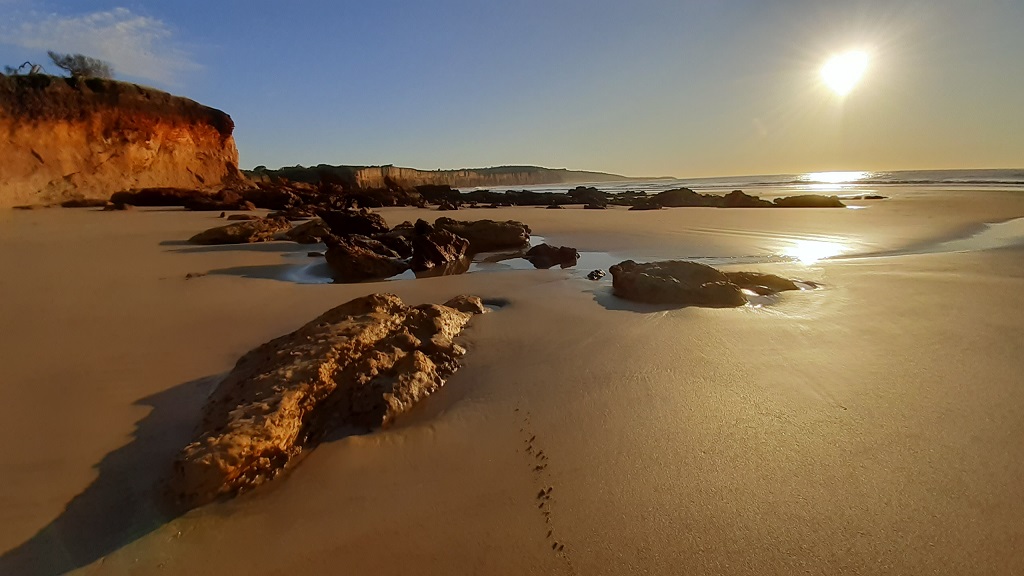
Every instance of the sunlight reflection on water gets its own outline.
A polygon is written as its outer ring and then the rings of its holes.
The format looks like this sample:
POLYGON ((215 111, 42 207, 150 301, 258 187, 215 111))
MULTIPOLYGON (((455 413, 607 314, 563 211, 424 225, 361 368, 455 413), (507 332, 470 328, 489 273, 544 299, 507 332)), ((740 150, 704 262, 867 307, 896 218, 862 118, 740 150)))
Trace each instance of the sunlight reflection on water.
POLYGON ((793 240, 791 245, 782 248, 782 254, 795 259, 805 264, 812 264, 821 260, 839 255, 847 251, 848 247, 843 243, 831 241, 813 240, 793 240))

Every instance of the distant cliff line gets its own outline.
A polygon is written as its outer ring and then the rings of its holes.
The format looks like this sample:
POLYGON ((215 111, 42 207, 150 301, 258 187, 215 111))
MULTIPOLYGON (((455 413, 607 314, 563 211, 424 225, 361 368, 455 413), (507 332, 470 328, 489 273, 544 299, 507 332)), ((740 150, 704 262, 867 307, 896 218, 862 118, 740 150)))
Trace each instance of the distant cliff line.
POLYGON ((446 185, 454 188, 471 187, 494 187, 624 181, 636 180, 629 177, 609 173, 548 168, 533 166, 505 166, 482 168, 428 171, 389 165, 381 166, 341 166, 319 165, 312 167, 286 167, 271 171, 262 166, 244 173, 252 180, 258 182, 270 182, 278 179, 315 184, 323 183, 336 184, 349 188, 371 189, 398 188, 408 189, 424 185, 446 185))

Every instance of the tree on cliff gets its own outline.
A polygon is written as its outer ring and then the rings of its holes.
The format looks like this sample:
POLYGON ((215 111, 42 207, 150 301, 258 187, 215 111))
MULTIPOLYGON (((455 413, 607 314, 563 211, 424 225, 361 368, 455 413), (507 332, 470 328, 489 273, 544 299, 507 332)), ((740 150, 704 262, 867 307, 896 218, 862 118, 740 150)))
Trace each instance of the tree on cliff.
POLYGON ((114 75, 113 67, 105 61, 80 54, 64 54, 48 51, 48 55, 56 66, 68 72, 74 77, 94 77, 99 78, 112 79, 114 75))

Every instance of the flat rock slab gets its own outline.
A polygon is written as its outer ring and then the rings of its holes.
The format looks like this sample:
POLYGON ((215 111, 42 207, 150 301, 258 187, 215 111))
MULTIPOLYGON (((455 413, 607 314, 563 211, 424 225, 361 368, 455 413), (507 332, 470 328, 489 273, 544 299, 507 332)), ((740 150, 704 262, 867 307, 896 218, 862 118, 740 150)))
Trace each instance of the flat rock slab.
POLYGON ((459 366, 458 359, 466 350, 453 341, 474 314, 486 311, 478 297, 456 296, 445 305, 406 306, 396 295, 375 293, 338 306, 293 332, 267 342, 244 355, 207 401, 199 434, 183 449, 175 463, 171 490, 182 505, 193 507, 236 494, 271 480, 294 458, 332 430, 352 428, 366 430, 387 425, 418 402, 441 387, 459 366))
POLYGON ((283 218, 263 218, 254 220, 243 221, 206 230, 190 238, 188 242, 193 244, 206 245, 241 244, 270 241, 274 239, 278 233, 291 229, 291 223, 283 218))

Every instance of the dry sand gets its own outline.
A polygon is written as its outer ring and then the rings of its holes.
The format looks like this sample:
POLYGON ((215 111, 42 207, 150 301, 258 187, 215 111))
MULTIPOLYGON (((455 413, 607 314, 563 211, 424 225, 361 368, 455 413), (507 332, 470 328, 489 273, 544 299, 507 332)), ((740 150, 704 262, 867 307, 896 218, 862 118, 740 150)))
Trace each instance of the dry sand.
MULTIPOLYGON (((642 311, 609 295, 609 282, 589 283, 560 270, 480 273, 456 277, 350 285, 304 285, 252 277, 285 261, 286 244, 208 248, 173 243, 220 222, 212 214, 154 210, 119 213, 58 209, 0 213, 0 387, 6 408, 0 429, 7 446, 0 464, 0 574, 52 574, 76 569, 85 574, 180 574, 1024 574, 1024 357, 1024 251, 1019 249, 745 266, 826 283, 822 290, 785 294, 764 308, 642 311), (477 318, 464 335, 470 354, 448 385, 392 430, 325 442, 270 488, 168 520, 155 507, 154 489, 192 432, 204 396, 242 353, 357 295, 390 291, 411 302, 441 302, 461 292, 509 300, 501 311, 477 318), (553 487, 542 508, 537 492, 553 487), (187 280, 185 274, 225 271, 187 280)), ((419 217, 520 219, 553 243, 644 258, 769 253, 793 239, 828 239, 859 253, 891 251, 970 233, 983 223, 1024 216, 1024 193, 906 190, 865 210, 745 210, 679 209, 651 212, 508 209, 440 213, 409 209, 383 210, 390 224, 419 217)))

